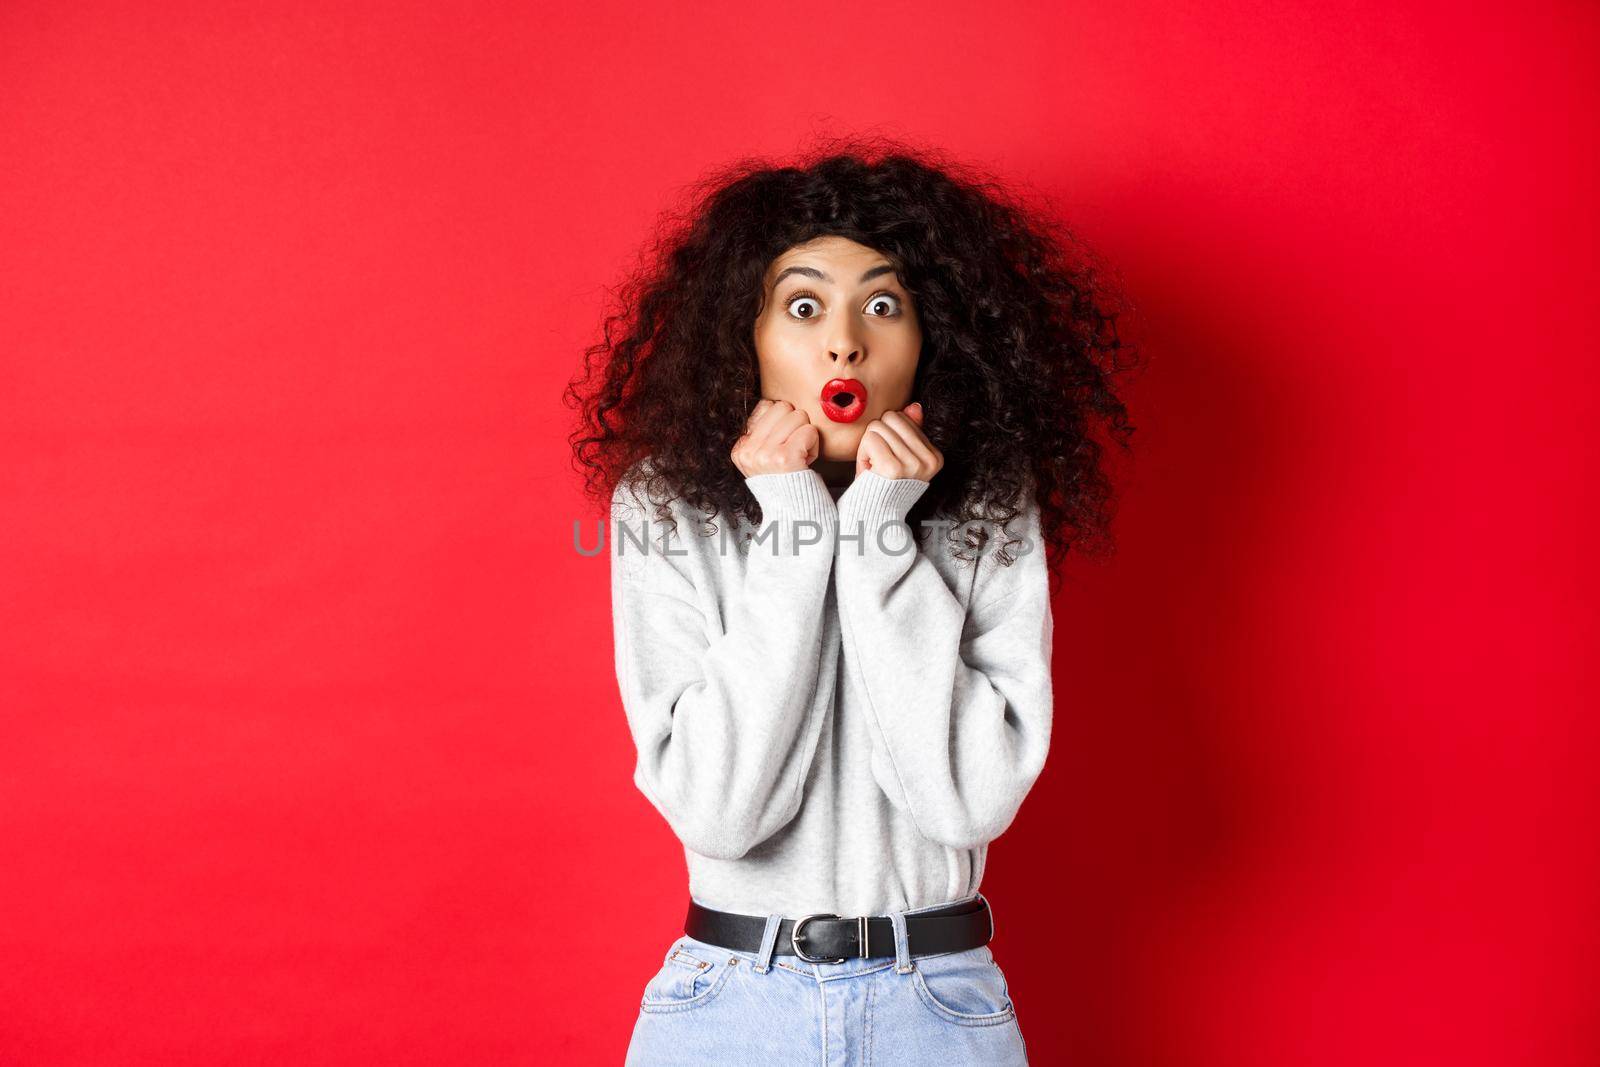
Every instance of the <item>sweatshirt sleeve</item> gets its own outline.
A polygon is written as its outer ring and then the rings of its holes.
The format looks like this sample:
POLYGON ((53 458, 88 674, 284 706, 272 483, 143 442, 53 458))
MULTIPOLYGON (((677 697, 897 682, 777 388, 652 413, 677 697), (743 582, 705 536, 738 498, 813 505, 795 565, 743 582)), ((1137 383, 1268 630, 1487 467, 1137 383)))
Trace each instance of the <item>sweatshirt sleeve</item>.
POLYGON ((789 823, 800 809, 802 786, 818 744, 822 719, 819 708, 832 698, 833 677, 820 678, 824 608, 832 570, 837 512, 820 474, 810 469, 745 479, 763 515, 749 551, 743 581, 723 613, 700 606, 709 593, 696 588, 685 556, 736 550, 731 537, 699 537, 694 515, 676 512, 678 534, 661 539, 669 528, 620 493, 613 505, 611 563, 616 669, 623 706, 637 753, 634 783, 666 820, 685 847, 708 858, 737 859, 789 823), (625 536, 624 526, 649 536, 646 550, 625 536))
MULTIPOLYGON (((980 572, 968 611, 931 561, 917 547, 904 517, 929 486, 920 479, 887 479, 869 470, 861 473, 838 501, 839 533, 836 586, 846 653, 866 688, 874 745, 872 770, 889 801, 908 814, 922 836, 951 848, 976 848, 998 837, 1010 825, 1044 765, 1051 735, 1053 704, 1051 661, 1053 628, 1046 551, 1033 497, 1005 531, 1026 541, 1007 550, 1015 558, 1008 567, 994 561, 995 543, 978 561, 980 572)), ((943 540, 945 533, 935 528, 930 537, 943 540)))

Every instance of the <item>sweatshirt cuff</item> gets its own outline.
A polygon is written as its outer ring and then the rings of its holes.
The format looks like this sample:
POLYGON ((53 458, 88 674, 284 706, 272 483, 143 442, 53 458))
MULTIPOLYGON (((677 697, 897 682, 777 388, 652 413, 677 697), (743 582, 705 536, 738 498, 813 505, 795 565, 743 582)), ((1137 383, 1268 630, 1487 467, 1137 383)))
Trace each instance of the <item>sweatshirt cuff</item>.
POLYGON ((841 496, 837 505, 841 520, 850 523, 865 521, 868 531, 875 531, 886 523, 903 521, 916 502, 930 487, 930 482, 914 478, 886 478, 869 469, 859 474, 841 496))
POLYGON ((814 468, 807 467, 797 471, 758 475, 746 478, 745 482, 761 509, 764 523, 776 518, 795 519, 811 519, 821 523, 832 523, 838 511, 823 478, 814 468))

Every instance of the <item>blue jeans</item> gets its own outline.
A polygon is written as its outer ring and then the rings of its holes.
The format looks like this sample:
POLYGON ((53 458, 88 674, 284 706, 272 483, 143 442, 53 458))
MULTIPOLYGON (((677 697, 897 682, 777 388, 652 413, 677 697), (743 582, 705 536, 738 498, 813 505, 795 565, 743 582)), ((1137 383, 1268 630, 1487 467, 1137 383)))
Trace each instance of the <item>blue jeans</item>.
POLYGON ((646 984, 626 1060, 627 1067, 666 1067, 741 1062, 735 1058, 756 1054, 764 1067, 837 1067, 897 1063, 937 1063, 941 1067, 1026 1065, 1025 1045, 1004 976, 987 946, 911 958, 903 916, 941 906, 889 914, 895 930, 895 956, 848 960, 837 964, 807 962, 794 955, 773 955, 780 915, 769 915, 761 952, 736 951, 679 935, 666 950, 660 971, 646 984))

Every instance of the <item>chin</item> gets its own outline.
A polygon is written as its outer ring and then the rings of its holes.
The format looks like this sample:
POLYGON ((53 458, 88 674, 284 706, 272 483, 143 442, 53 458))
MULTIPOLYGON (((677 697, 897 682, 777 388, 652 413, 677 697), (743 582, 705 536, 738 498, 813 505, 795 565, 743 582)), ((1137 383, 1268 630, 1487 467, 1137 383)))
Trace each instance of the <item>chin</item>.
POLYGON ((862 435, 860 431, 841 428, 833 433, 823 433, 819 459, 831 461, 855 460, 862 435))

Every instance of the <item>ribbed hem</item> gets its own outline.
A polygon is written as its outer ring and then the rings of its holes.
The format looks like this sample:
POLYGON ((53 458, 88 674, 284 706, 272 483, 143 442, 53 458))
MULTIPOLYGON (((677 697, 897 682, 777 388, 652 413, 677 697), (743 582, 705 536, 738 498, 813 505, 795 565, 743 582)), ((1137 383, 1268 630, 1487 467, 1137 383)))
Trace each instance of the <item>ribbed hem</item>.
POLYGON ((930 482, 914 478, 888 479, 869 469, 858 474, 837 504, 841 521, 849 523, 864 521, 869 532, 878 530, 884 523, 903 521, 916 502, 929 488, 930 482))
POLYGON ((836 518, 837 512, 834 500, 828 493, 826 482, 814 468, 807 467, 798 471, 758 475, 746 478, 745 483, 761 508, 763 522, 777 518, 808 519, 831 524, 836 518))

